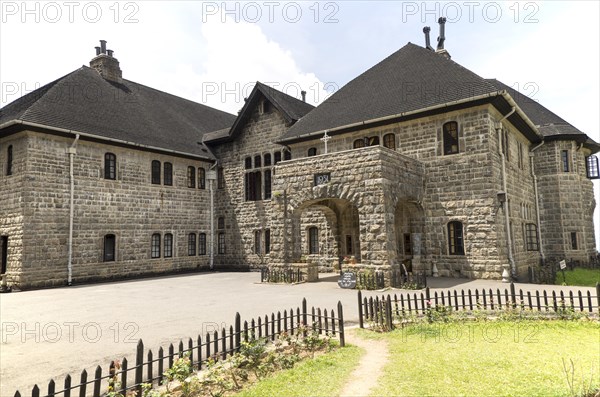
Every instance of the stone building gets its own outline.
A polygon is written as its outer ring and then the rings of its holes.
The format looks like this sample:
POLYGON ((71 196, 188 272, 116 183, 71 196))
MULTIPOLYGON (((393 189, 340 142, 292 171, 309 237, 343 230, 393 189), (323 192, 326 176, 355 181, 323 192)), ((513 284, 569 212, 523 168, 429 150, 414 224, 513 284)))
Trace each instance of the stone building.
POLYGON ((258 82, 237 117, 124 79, 118 62, 103 41, 89 67, 82 67, 0 109, 0 225, 2 269, 10 285, 26 288, 198 269, 242 269, 310 262, 329 269, 344 261, 389 274, 402 266, 431 273, 434 266, 445 277, 500 278, 505 267, 516 277, 527 277, 528 269, 553 266, 562 258, 587 262, 596 252, 592 217, 595 205, 591 180, 598 177, 597 143, 549 110, 497 80, 484 79, 450 59, 441 39, 436 50, 409 43, 344 86, 316 108, 258 82))

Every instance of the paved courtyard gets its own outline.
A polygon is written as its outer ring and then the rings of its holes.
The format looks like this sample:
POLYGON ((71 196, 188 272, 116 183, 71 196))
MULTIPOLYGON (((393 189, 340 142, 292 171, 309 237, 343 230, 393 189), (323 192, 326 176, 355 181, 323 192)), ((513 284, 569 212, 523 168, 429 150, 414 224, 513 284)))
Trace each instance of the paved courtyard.
MULTIPOLYGON (((344 315, 347 323, 357 323, 357 291, 339 289, 336 275, 323 278, 321 282, 290 286, 259 284, 259 273, 201 273, 195 274, 13 293, 0 295, 0 397, 13 397, 16 389, 28 396, 35 382, 44 389, 51 377, 61 386, 67 372, 77 379, 82 369, 93 370, 98 363, 104 367, 111 360, 125 356, 133 357, 138 339, 143 339, 145 346, 157 350, 159 346, 167 347, 169 343, 178 343, 180 338, 195 337, 225 325, 232 325, 236 311, 245 319, 298 307, 305 296, 310 306, 333 309, 340 300, 344 307, 344 315)), ((505 288, 506 284, 495 281, 456 279, 429 279, 430 288, 505 288)), ((533 290, 535 285, 519 284, 516 289, 533 290)), ((544 286, 546 290, 562 288, 554 286, 544 286)), ((585 292, 593 288, 582 288, 585 292)), ((375 295, 375 291, 365 295, 375 295)))

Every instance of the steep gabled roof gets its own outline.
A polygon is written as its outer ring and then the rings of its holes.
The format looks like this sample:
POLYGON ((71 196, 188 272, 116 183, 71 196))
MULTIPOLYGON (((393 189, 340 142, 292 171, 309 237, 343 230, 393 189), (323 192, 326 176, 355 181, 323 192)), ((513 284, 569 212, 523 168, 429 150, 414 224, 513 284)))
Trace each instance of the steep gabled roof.
POLYGON ((213 158, 202 144, 198 144, 206 133, 231 126, 235 120, 235 116, 134 82, 123 79, 122 83, 115 83, 104 79, 96 70, 83 66, 73 72, 34 91, 14 101, 0 110, 0 126, 18 123, 36 125, 40 128, 67 130, 90 135, 98 139, 112 140, 135 146, 140 146, 206 158, 213 158))
POLYGON ((259 82, 258 81, 247 99, 243 107, 233 125, 228 131, 224 130, 216 131, 205 136, 205 142, 210 143, 214 143, 226 141, 234 138, 239 134, 257 106, 260 102, 262 98, 266 98, 280 113, 286 121, 287 125, 291 125, 313 110, 314 106, 259 82))

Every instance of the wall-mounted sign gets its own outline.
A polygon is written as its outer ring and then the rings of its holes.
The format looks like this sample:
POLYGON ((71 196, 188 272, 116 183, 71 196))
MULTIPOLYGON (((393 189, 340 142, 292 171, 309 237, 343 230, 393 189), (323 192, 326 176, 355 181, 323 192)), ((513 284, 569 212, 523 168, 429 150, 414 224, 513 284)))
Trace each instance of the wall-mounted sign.
POLYGON ((314 174, 314 186, 316 186, 329 183, 330 181, 330 172, 326 172, 328 173, 322 173, 314 174))

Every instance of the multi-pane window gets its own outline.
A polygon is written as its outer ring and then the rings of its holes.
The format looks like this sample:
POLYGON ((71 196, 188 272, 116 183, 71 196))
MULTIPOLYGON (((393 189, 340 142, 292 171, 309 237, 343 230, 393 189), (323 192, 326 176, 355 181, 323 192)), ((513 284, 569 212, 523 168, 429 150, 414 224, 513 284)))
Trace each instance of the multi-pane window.
POLYGON ((193 166, 188 166, 187 171, 187 184, 188 188, 195 188, 195 183, 196 179, 195 172, 195 167, 193 166))
POLYGON ((173 168, 171 163, 169 162, 165 162, 164 165, 164 185, 168 186, 172 186, 173 182, 173 168))
POLYGON ((590 179, 599 179, 600 177, 600 173, 599 164, 597 156, 593 155, 590 156, 586 158, 586 163, 587 177, 590 179))
POLYGON ((254 167, 256 168, 260 168, 262 166, 261 163, 262 158, 261 155, 256 155, 254 158, 254 167))
POLYGON ((223 189, 225 185, 224 172, 223 167, 218 167, 217 172, 217 188, 219 189, 223 189))
POLYGON ((567 150, 562 150, 561 153, 561 166, 562 172, 569 172, 570 169, 569 164, 569 151, 567 150))
POLYGON ((266 229, 265 231, 265 235, 264 250, 265 254, 269 254, 270 252, 270 247, 271 243, 270 238, 270 229, 266 229))
POLYGON ((503 153, 507 162, 510 160, 510 150, 509 135, 509 131, 507 130, 503 130, 502 133, 502 139, 503 153))
POLYGON ((266 153, 264 156, 264 167, 271 166, 271 155, 270 153, 266 153))
POLYGON ((453 121, 452 122, 448 122, 443 125, 443 143, 444 155, 454 154, 459 152, 459 144, 458 123, 453 121))
POLYGON ((106 179, 115 180, 116 178, 116 155, 112 153, 105 153, 104 164, 104 178, 106 179))
POLYGON ((519 142, 518 145, 518 168, 520 169, 524 169, 524 157, 523 144, 519 142))
POLYGON ((199 249, 198 252, 199 255, 205 255, 208 253, 207 252, 206 233, 201 233, 199 234, 198 249, 199 249))
POLYGON ((246 201, 256 201, 261 200, 262 182, 262 175, 260 171, 256 171, 252 172, 245 173, 245 197, 246 201))
POLYGON ((261 243, 262 237, 262 233, 260 230, 256 230, 254 234, 254 253, 258 255, 262 254, 261 243))
POLYGON ((151 173, 152 177, 151 178, 152 184, 160 184, 161 182, 161 165, 160 161, 156 160, 153 160, 151 164, 151 173))
POLYGON ((164 256, 165 258, 169 258, 173 256, 173 235, 169 233, 166 233, 164 237, 164 256))
POLYGON ((526 249, 529 251, 538 251, 539 249, 538 233, 537 229, 537 225, 533 223, 528 223, 525 225, 526 241, 526 249))
POLYGON ((204 168, 200 167, 199 169, 198 167, 198 188, 201 189, 205 189, 206 187, 206 172, 204 168))
POLYGON ((156 233, 152 235, 151 244, 151 258, 160 258, 161 250, 161 235, 158 233, 156 233))
POLYGON ((188 236, 188 256, 195 256, 196 254, 196 234, 194 233, 189 233, 188 236))
POLYGON ((362 148, 365 147, 365 140, 362 138, 358 139, 356 139, 353 143, 353 147, 354 149, 358 148, 362 148))
POLYGON ((9 145, 7 149, 7 158, 6 175, 8 176, 12 175, 13 171, 13 146, 11 145, 9 145))
POLYGON ((458 221, 453 221, 448 223, 447 227, 448 229, 448 233, 449 255, 464 255, 463 227, 462 223, 458 221))
POLYGON ((572 250, 576 250, 578 249, 578 245, 577 232, 571 232, 570 235, 570 246, 572 250))
POLYGON ((117 237, 113 234, 108 234, 104 236, 104 251, 103 258, 104 262, 108 262, 115 261, 116 238, 117 237))
POLYGON ((225 254, 225 233, 222 232, 218 234, 217 244, 218 250, 218 254, 225 254))
POLYGON ((384 147, 394 150, 396 149, 396 144, 395 135, 392 133, 391 133, 383 136, 383 143, 384 147))
POLYGON ((313 147, 308 149, 308 157, 315 156, 317 155, 317 148, 316 148, 313 147))
POLYGON ((308 243, 309 247, 309 254, 318 254, 319 252, 319 247, 318 228, 313 226, 308 229, 308 235, 309 239, 308 243))
POLYGON ((274 153, 274 164, 276 164, 281 161, 281 152, 278 151, 274 153))
POLYGON ((264 171, 264 198, 266 199, 270 199, 272 195, 272 186, 271 175, 271 171, 272 170, 268 169, 264 171))
POLYGON ((244 165, 245 169, 251 169, 252 167, 252 159, 249 155, 248 157, 246 157, 244 161, 244 165))

